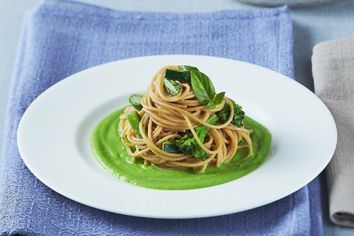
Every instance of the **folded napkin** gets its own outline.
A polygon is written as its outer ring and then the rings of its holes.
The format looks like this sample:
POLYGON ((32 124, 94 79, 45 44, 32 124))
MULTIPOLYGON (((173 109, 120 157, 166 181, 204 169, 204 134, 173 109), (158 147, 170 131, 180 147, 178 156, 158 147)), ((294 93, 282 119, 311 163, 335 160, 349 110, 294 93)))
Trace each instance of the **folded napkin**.
POLYGON ((312 59, 315 93, 324 101, 331 111, 334 117, 338 131, 338 141, 336 150, 334 156, 326 170, 329 195, 330 218, 333 222, 340 225, 354 227, 354 38, 340 40, 330 41, 319 43, 314 47, 312 59))
POLYGON ((158 54, 199 54, 225 57, 242 60, 262 65, 289 76, 293 77, 292 26, 287 8, 231 11, 222 11, 210 13, 187 14, 130 12, 115 11, 69 1, 50 1, 39 6, 26 17, 10 102, 4 154, 0 166, 0 233, 9 234, 20 233, 24 234, 65 235, 197 235, 205 234, 216 235, 298 235, 321 234, 322 228, 318 180, 316 180, 290 196, 268 205, 241 213, 203 219, 175 220, 164 220, 133 217, 110 213, 88 207, 70 200, 56 193, 45 186, 30 173, 20 158, 16 144, 16 132, 19 120, 27 107, 38 95, 50 86, 69 75, 91 66, 114 60, 138 56, 158 54))

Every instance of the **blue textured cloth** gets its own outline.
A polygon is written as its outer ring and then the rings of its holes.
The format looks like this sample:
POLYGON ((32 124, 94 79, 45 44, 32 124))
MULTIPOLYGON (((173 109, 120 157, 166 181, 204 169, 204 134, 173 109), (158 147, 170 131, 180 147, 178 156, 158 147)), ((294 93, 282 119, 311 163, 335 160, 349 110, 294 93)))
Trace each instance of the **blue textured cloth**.
POLYGON ((317 179, 292 195, 268 205, 241 213, 202 219, 176 220, 165 220, 141 218, 120 215, 97 210, 72 201, 54 192, 45 186, 30 173, 20 158, 16 143, 16 132, 19 121, 24 111, 37 96, 51 85, 71 74, 91 66, 114 60, 137 56, 161 54, 196 54, 220 56, 256 63, 293 77, 292 30, 290 18, 286 8, 264 9, 191 14, 125 12, 115 11, 67 1, 51 1, 41 5, 28 14, 25 20, 7 120, 4 154, 0 166, 0 234, 12 234, 77 235, 199 235, 203 234, 216 235, 321 235, 322 231, 319 186, 317 179))

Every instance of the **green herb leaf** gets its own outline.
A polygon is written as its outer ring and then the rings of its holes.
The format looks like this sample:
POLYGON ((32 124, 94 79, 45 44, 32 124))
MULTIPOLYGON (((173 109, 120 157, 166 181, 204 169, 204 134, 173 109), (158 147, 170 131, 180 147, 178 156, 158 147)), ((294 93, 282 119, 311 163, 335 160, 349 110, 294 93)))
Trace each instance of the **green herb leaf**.
POLYGON ((186 65, 179 65, 178 67, 180 71, 189 71, 194 70, 199 71, 197 67, 190 66, 186 65))
MULTIPOLYGON (((208 132, 209 132, 209 128, 208 127, 203 125, 200 125, 196 127, 195 130, 198 137, 201 142, 204 143, 205 138, 208 132)), ((208 118, 207 123, 213 125, 217 124, 217 123, 219 120, 218 116, 215 114, 208 118)))
POLYGON ((167 79, 165 77, 164 82, 164 86, 166 91, 172 96, 174 96, 178 94, 181 90, 181 85, 178 81, 167 79))
POLYGON ((162 143, 162 150, 169 153, 181 153, 181 151, 178 146, 178 145, 175 144, 175 143, 168 141, 166 141, 162 143))
POLYGON ((220 92, 222 93, 218 93, 213 99, 208 102, 207 106, 209 109, 213 109, 223 101, 225 94, 225 92, 220 92))
POLYGON ((219 117, 215 114, 211 116, 207 119, 207 123, 212 125, 216 125, 219 120, 219 117))
MULTIPOLYGON (((198 137, 201 142, 204 143, 207 133, 208 135, 209 129, 209 128, 205 126, 199 126, 195 128, 198 137)), ((209 156, 208 155, 196 142, 196 150, 191 154, 196 158, 204 160, 205 159, 209 156)), ((207 123, 214 125, 218 123, 219 118, 215 114, 208 118, 207 123)))
POLYGON ((208 127, 204 126, 197 126, 195 129, 197 135, 199 139, 203 144, 205 139, 205 138, 209 130, 208 127))
POLYGON ((196 70, 191 70, 191 81, 193 90, 196 97, 199 102, 204 105, 208 104, 208 102, 214 98, 215 94, 215 90, 214 86, 209 78, 203 73, 196 70))
POLYGON ((143 96, 139 94, 133 94, 129 97, 129 101, 132 106, 138 111, 139 111, 143 108, 141 104, 141 100, 143 96))
POLYGON ((182 72, 166 69, 165 74, 165 78, 171 80, 176 80, 182 83, 190 83, 191 79, 190 78, 190 72, 188 71, 180 71, 182 72))
POLYGON ((139 127, 140 119, 141 119, 139 113, 137 111, 133 110, 127 115, 127 119, 129 123, 134 130, 138 137, 140 138, 143 136, 141 136, 139 127))

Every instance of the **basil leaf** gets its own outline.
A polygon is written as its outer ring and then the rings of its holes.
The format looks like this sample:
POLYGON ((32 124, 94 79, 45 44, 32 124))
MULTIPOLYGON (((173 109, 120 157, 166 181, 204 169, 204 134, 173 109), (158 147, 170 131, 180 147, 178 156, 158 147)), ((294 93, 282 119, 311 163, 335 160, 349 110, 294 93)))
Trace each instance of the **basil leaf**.
POLYGON ((129 97, 129 101, 132 106, 138 111, 139 111, 143 108, 141 104, 141 100, 143 96, 139 94, 133 94, 129 97))
MULTIPOLYGON (((195 132, 196 131, 198 137, 202 143, 204 143, 206 136, 209 131, 209 128, 205 126, 199 126, 195 128, 195 132)), ((196 142, 196 147, 195 151, 192 152, 192 155, 198 159, 204 160, 205 159, 209 156, 208 155, 196 142)), ((215 114, 208 118, 207 123, 214 125, 218 122, 219 118, 215 114)))
POLYGON ((180 71, 189 71, 194 70, 199 71, 197 67, 190 66, 186 65, 179 65, 178 67, 180 71))
POLYGON ((207 106, 209 109, 213 109, 223 101, 225 94, 225 92, 220 92, 222 93, 218 93, 213 99, 208 102, 207 106))
POLYGON ((219 117, 215 114, 211 116, 207 119, 207 123, 212 125, 216 125, 219 120, 219 117))
POLYGON ((164 81, 164 85, 165 89, 170 95, 174 96, 178 94, 181 90, 181 85, 178 81, 167 79, 165 77, 164 81))
POLYGON ((215 89, 210 79, 203 73, 196 70, 192 70, 190 71, 191 77, 192 87, 195 95, 197 99, 200 103, 204 105, 208 104, 208 102, 214 98, 215 94, 215 89))
POLYGON ((190 83, 190 72, 188 71, 182 71, 182 72, 166 69, 165 74, 165 78, 172 80, 176 80, 181 82, 184 83, 190 83))

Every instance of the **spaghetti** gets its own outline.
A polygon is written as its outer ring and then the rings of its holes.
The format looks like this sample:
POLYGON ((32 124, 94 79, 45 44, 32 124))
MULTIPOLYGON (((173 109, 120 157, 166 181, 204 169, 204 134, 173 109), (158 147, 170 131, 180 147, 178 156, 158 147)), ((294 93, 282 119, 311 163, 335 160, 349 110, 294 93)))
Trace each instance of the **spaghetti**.
MULTIPOLYGON (((180 67, 172 66, 167 66, 162 68, 155 74, 147 91, 140 99, 141 108, 137 110, 132 105, 125 108, 124 113, 120 116, 119 129, 127 151, 134 161, 139 158, 143 159, 145 164, 152 164, 164 168, 169 168, 196 169, 203 173, 209 165, 219 166, 230 161, 235 155, 238 149, 247 147, 249 151, 247 158, 253 153, 253 149, 251 137, 251 130, 246 129, 243 124, 235 125, 234 119, 237 114, 236 109, 238 108, 230 98, 223 96, 221 100, 212 106, 201 103, 196 94, 197 89, 192 86, 197 86, 193 79, 193 72, 189 71, 193 82, 185 82, 175 81, 176 90, 173 96, 166 86, 166 70, 181 72, 180 67), (138 115, 134 121, 138 123, 135 127, 128 115, 135 111, 138 115), (224 115, 224 119, 220 119, 221 115, 224 115)), ((199 71, 195 73, 203 74, 199 71)))

